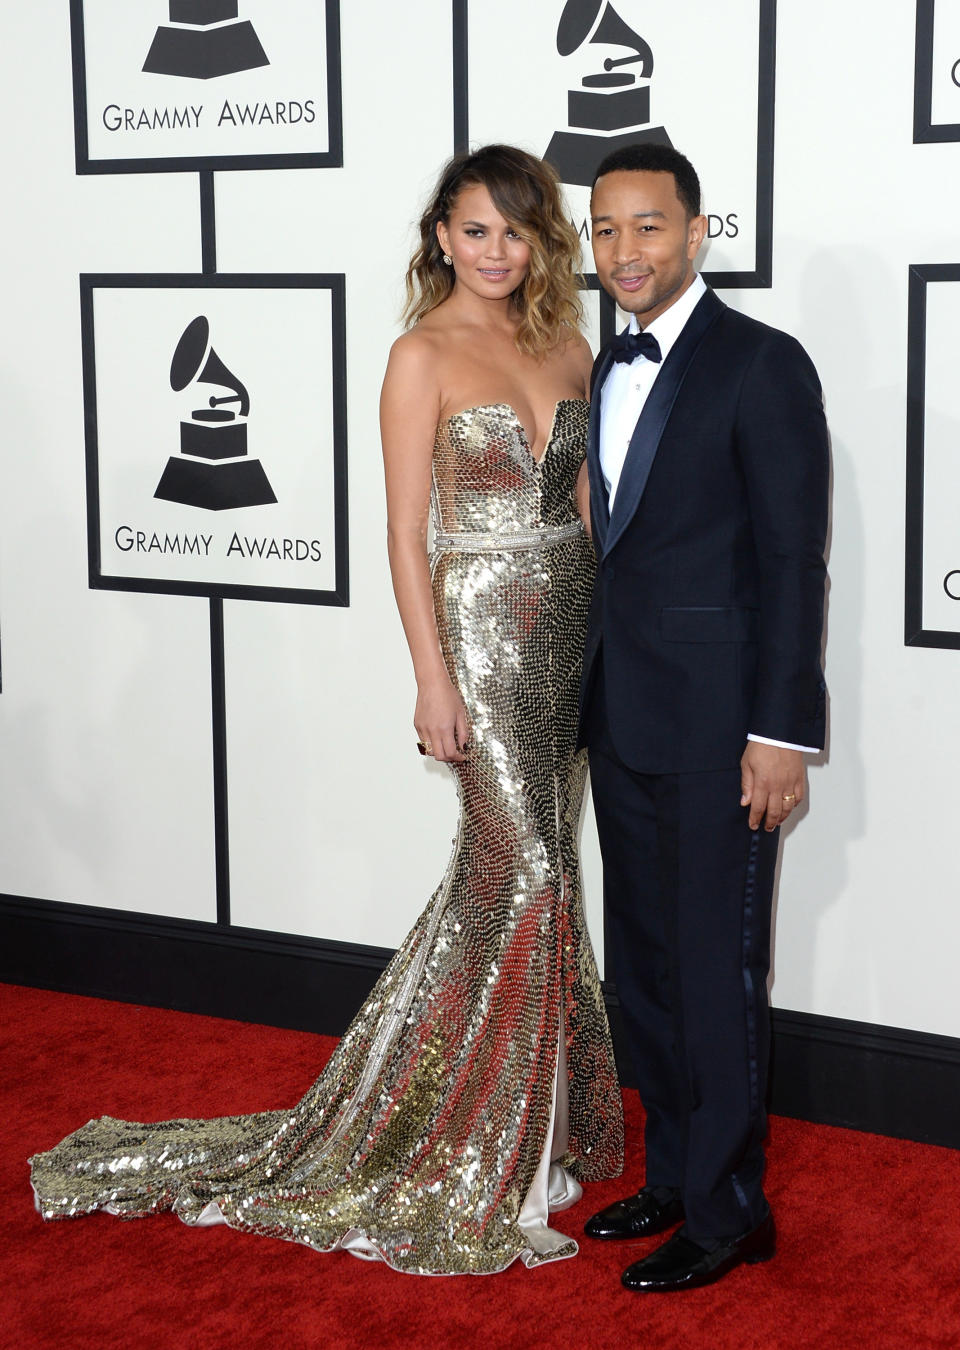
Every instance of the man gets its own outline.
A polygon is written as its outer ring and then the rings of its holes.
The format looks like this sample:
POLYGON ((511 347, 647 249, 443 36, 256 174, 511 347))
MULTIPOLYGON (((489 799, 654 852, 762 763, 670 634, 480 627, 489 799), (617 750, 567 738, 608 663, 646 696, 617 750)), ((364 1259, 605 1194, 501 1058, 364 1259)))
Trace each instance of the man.
POLYGON ((594 1238, 638 1238, 683 1228, 623 1273, 625 1287, 643 1292, 693 1288, 775 1254, 775 1226, 762 1189, 769 1028, 766 991, 771 904, 779 827, 805 797, 803 752, 823 746, 825 689, 820 664, 828 485, 828 449, 820 386, 810 359, 794 339, 726 307, 693 270, 706 230, 695 169, 672 147, 637 144, 611 153, 597 171, 592 194, 593 248, 600 283, 631 317, 629 329, 603 349, 594 368, 588 464, 598 571, 583 676, 582 733, 589 750, 615 977, 646 1113, 646 1185, 592 1218, 585 1229, 594 1238))

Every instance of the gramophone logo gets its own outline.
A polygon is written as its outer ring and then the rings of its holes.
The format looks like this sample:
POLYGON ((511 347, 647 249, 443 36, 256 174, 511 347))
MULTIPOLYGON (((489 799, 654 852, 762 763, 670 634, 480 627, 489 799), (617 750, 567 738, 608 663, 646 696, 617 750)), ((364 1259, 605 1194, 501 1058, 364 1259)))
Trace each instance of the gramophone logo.
POLYGON ((195 385, 217 386, 230 392, 222 395, 210 395, 205 406, 193 409, 180 424, 180 455, 170 457, 153 497, 212 511, 276 503, 277 499, 259 460, 247 457, 247 420, 251 404, 247 389, 224 364, 210 344, 209 321, 202 314, 187 324, 174 352, 169 375, 171 388, 178 393, 188 389, 196 398, 195 385), (236 410, 223 405, 237 404, 236 410))
POLYGON ((584 45, 611 45, 625 48, 632 54, 603 60, 603 70, 584 76, 579 87, 568 91, 568 130, 555 132, 545 153, 564 183, 589 186, 598 163, 604 156, 623 145, 644 141, 672 144, 664 127, 651 125, 651 80, 655 58, 648 42, 627 25, 607 0, 567 0, 561 15, 556 36, 557 52, 563 57, 571 56, 584 45), (639 72, 627 72, 620 68, 640 62, 639 72))
POLYGON ((269 61, 251 22, 239 18, 238 0, 169 0, 169 25, 158 26, 143 68, 143 72, 199 79, 208 79, 269 65, 269 61))

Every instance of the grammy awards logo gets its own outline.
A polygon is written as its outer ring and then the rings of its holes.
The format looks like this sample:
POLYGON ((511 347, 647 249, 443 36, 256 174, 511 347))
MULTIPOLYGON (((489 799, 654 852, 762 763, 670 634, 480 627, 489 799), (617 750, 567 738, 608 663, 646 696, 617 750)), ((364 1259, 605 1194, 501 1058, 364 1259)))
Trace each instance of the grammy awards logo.
POLYGON ((245 71, 270 64, 252 24, 238 18, 238 0, 169 0, 169 25, 158 26, 143 68, 144 72, 200 79, 207 79, 245 71))
POLYGON ((196 384, 213 385, 230 391, 224 395, 208 397, 207 406, 193 409, 188 419, 180 422, 180 455, 170 457, 153 497, 211 511, 276 503, 276 497, 259 460, 247 458, 247 419, 251 403, 246 387, 229 371, 210 344, 208 319, 202 315, 190 321, 180 338, 171 361, 170 388, 179 393, 196 384), (238 404, 236 411, 225 405, 238 404))
POLYGON ((644 141, 672 144, 664 126, 651 126, 649 81, 654 69, 654 55, 648 42, 627 25, 607 0, 567 0, 559 21, 556 44, 560 57, 572 56, 581 46, 599 44, 625 48, 633 54, 603 60, 603 70, 584 76, 579 88, 568 90, 568 130, 554 132, 544 157, 554 165, 564 183, 589 186, 600 159, 623 145, 644 141), (639 73, 622 71, 620 67, 641 62, 639 73))

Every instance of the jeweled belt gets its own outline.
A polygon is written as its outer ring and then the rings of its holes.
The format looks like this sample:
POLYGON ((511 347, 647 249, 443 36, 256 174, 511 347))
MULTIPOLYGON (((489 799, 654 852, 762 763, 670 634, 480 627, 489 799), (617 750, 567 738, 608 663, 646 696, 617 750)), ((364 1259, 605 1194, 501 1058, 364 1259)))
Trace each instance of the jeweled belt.
POLYGON ((580 520, 561 526, 544 526, 535 530, 512 532, 435 532, 434 547, 438 549, 452 548, 467 551, 489 552, 548 548, 560 543, 580 537, 584 534, 584 524, 580 520))

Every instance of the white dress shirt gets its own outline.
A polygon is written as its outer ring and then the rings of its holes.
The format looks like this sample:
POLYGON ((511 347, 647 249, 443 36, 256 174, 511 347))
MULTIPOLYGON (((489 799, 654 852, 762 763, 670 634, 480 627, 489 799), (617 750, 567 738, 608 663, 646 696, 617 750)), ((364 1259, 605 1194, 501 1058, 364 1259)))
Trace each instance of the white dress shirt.
MULTIPOLYGON (((666 310, 643 330, 656 337, 661 351, 661 363, 651 362, 646 356, 638 355, 631 363, 621 362, 612 364, 600 390, 601 408, 599 457, 611 514, 623 466, 635 427, 648 396, 667 356, 706 290, 706 286, 699 273, 685 292, 666 310)), ((796 745, 749 733, 747 739, 777 747, 819 753, 819 748, 796 745)), ((635 314, 630 316, 630 331, 637 334, 641 329, 635 314)))
MULTIPOLYGON (((611 513, 621 472, 637 421, 664 361, 707 287, 698 273, 691 285, 670 307, 643 330, 657 338, 662 358, 660 365, 644 356, 637 356, 632 363, 622 362, 613 364, 602 385, 599 457, 611 513)), ((641 329, 635 314, 630 317, 630 331, 637 334, 641 329)))

